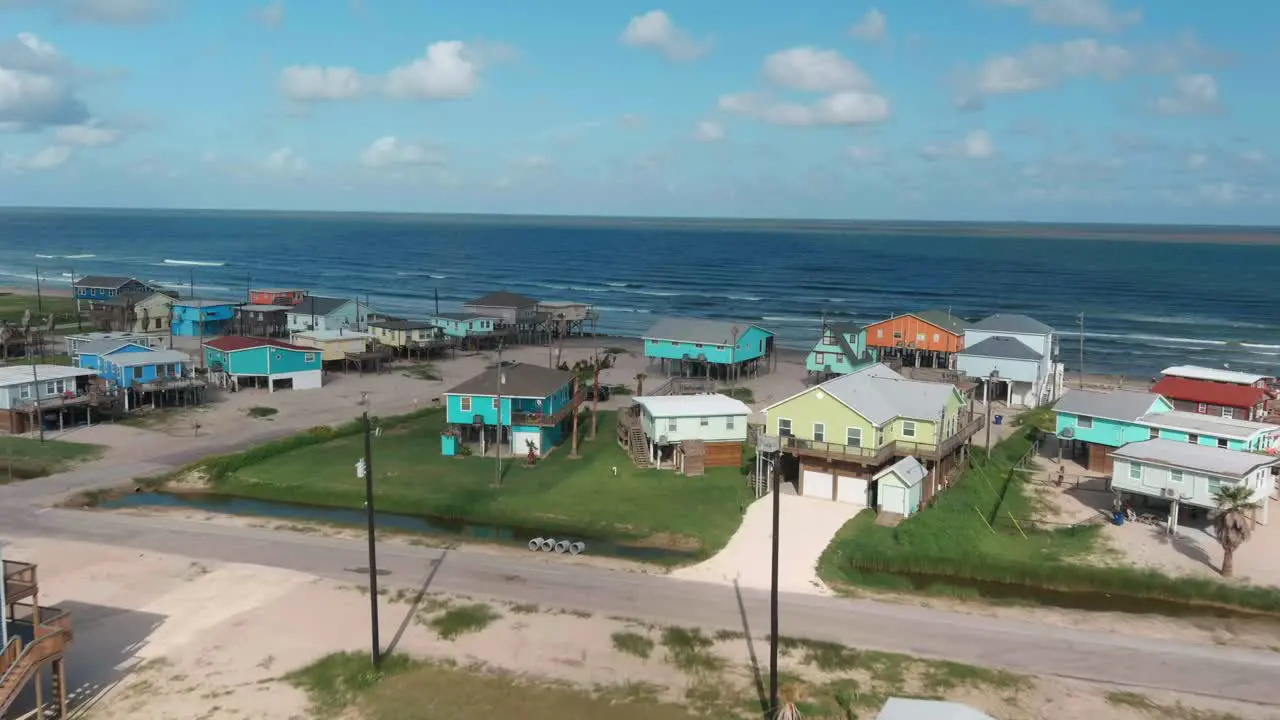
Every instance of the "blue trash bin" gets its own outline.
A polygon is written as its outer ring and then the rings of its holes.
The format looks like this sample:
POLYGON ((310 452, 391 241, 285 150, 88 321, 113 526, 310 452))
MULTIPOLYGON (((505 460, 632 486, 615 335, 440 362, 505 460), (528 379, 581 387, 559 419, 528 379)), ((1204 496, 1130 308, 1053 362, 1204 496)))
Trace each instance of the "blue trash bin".
POLYGON ((1123 525, 1125 521, 1125 515, 1123 511, 1115 511, 1113 514, 1113 523, 1118 526, 1123 525))
POLYGON ((994 416, 994 424, 997 425, 1002 425, 1003 416, 998 414, 994 416))

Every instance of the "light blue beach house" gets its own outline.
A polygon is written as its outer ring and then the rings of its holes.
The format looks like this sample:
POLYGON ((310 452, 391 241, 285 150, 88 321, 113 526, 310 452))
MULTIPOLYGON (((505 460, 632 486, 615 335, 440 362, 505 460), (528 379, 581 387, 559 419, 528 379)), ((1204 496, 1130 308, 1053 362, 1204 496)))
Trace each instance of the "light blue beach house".
POLYGON ((353 299, 306 295, 297 305, 289 307, 286 313, 286 326, 290 333, 317 331, 337 331, 341 329, 363 331, 374 318, 371 309, 366 303, 353 299))
POLYGON ((683 318, 666 318, 654 323, 643 336, 645 356, 651 361, 658 361, 664 373, 695 377, 704 376, 725 379, 745 374, 756 375, 769 369, 776 360, 774 333, 754 324, 725 321, 683 318))
POLYGON ((445 336, 454 338, 476 340, 489 337, 493 335, 502 322, 498 317, 490 315, 483 315, 470 312, 446 312, 431 316, 428 320, 431 324, 440 329, 445 336))
POLYGON ((1142 421, 1147 415, 1172 411, 1173 405, 1161 396, 1153 393, 1123 390, 1104 391, 1070 390, 1055 404, 1057 438, 1069 441, 1072 456, 1081 458, 1087 469, 1107 473, 1111 471, 1111 451, 1129 443, 1150 439, 1153 431, 1142 421))
POLYGON ((321 387, 323 382, 321 353, 317 349, 302 347, 274 339, 239 336, 227 336, 204 342, 204 358, 211 382, 233 391, 250 387, 264 387, 273 392, 278 389, 312 389, 321 387))
POLYGON ((1273 469, 1280 459, 1269 455, 1233 451, 1221 448, 1164 439, 1153 439, 1129 444, 1115 451, 1111 482, 1112 488, 1146 505, 1169 510, 1170 529, 1176 529, 1180 504, 1211 511, 1217 507, 1217 495, 1225 487, 1244 487, 1250 490, 1255 507, 1251 512, 1253 519, 1265 525, 1269 518, 1269 498, 1275 487, 1273 469))
POLYGON ((878 353, 876 349, 867 347, 867 336, 865 328, 851 323, 825 322, 822 330, 822 334, 817 343, 806 358, 806 369, 816 382, 822 382, 837 376, 848 374, 877 363, 878 353))
POLYGON ((228 331, 240 303, 231 300, 199 299, 178 299, 172 302, 172 314, 171 333, 176 336, 200 337, 216 336, 228 331))
POLYGON ((572 391, 572 376, 569 372, 521 363, 515 363, 487 370, 446 392, 446 418, 451 427, 442 436, 442 452, 446 455, 458 455, 461 443, 478 443, 480 455, 492 451, 496 439, 514 456, 526 456, 531 444, 537 456, 544 456, 571 434, 572 417, 585 395, 585 388, 575 397, 572 391))

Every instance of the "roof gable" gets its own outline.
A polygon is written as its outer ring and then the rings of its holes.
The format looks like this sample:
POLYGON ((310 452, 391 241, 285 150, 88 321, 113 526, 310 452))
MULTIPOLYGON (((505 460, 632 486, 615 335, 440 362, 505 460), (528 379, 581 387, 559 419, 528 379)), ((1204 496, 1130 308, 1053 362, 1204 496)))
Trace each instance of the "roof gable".
POLYGON ((881 426, 899 417, 930 421, 934 421, 944 414, 950 397, 959 397, 959 392, 953 385, 915 380, 905 378, 883 364, 878 363, 846 375, 838 377, 803 391, 765 408, 765 412, 808 393, 821 390, 876 426, 881 426))
POLYGON ((139 342, 132 340, 117 339, 98 340, 80 344, 76 351, 80 355, 105 356, 119 351, 130 346, 138 348, 140 351, 151 352, 151 348, 139 342))
POLYGON ((493 396, 501 395, 511 397, 535 398, 540 399, 549 397, 571 382, 573 377, 571 372, 523 363, 491 368, 467 380, 444 393, 450 395, 493 396), (499 385, 501 376, 505 376, 505 381, 499 385))
POLYGON ((992 336, 981 341, 970 347, 966 347, 960 354, 968 356, 987 357, 1020 360, 1041 360, 1042 356, 1017 339, 1005 336, 992 336))
POLYGON ((987 317, 969 326, 969 329, 1000 333, 1006 332, 1021 334, 1048 335, 1054 332, 1053 328, 1031 317, 1020 314, 1006 314, 998 313, 987 317))
POLYGON ((721 320, 689 318, 663 318, 654 323, 642 337, 648 340, 660 340, 695 343, 723 346, 729 346, 735 344, 735 338, 740 338, 751 328, 755 328, 772 337, 772 332, 751 323, 739 323, 721 320))
POLYGON ((307 295, 298 305, 289 306, 288 314, 299 315, 306 315, 329 316, 353 301, 349 299, 307 295))
POLYGON ((905 487, 913 487, 921 482, 928 474, 927 470, 915 457, 908 456, 901 459, 872 476, 874 480, 879 480, 890 474, 895 475, 904 482, 905 487))
POLYGON ((966 323, 963 319, 952 314, 948 311, 936 309, 929 309, 909 314, 917 318, 935 326, 956 336, 961 336, 966 328, 966 323))

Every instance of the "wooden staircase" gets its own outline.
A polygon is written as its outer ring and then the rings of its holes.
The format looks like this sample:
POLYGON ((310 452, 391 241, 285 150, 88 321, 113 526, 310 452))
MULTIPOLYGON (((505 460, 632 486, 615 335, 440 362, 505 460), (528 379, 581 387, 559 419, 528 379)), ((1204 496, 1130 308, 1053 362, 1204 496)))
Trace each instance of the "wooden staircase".
POLYGON ((24 645, 21 637, 12 637, 0 658, 0 716, 4 715, 29 682, 36 678, 38 671, 51 662, 55 664, 53 675, 53 700, 56 711, 54 717, 65 718, 67 712, 64 673, 61 666, 62 656, 72 639, 71 620, 69 613, 51 608, 41 608, 49 617, 34 626, 34 640, 24 645))
POLYGON ((632 426, 629 430, 628 444, 633 460, 637 467, 644 468, 652 467, 650 456, 644 437, 643 433, 638 427, 632 426))

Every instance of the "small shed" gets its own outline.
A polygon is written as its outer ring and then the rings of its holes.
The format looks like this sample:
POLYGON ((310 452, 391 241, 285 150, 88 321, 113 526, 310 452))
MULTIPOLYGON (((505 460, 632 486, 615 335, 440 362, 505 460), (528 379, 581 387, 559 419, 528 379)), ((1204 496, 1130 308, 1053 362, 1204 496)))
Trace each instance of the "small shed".
POLYGON ((899 460, 872 477, 877 484, 878 509, 883 512, 894 513, 907 518, 919 509, 923 501, 924 491, 924 481, 928 474, 927 469, 913 457, 908 456, 899 460))
POLYGON ((676 456, 676 466, 678 471, 687 476, 696 477, 705 474, 707 452, 706 443, 701 440, 692 439, 683 441, 678 448, 676 456))

